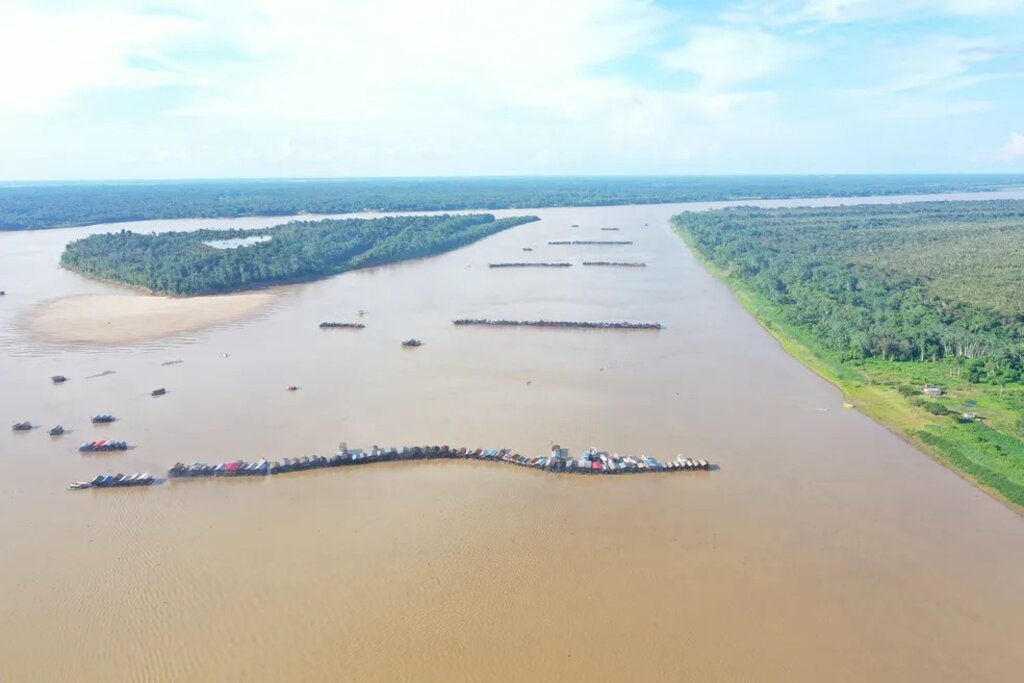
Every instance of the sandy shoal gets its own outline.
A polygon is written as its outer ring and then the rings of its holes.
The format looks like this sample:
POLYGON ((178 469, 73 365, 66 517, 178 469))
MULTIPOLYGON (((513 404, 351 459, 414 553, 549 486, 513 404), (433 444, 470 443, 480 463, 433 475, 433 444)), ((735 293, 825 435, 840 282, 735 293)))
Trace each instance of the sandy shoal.
POLYGON ((276 299, 276 295, 269 293, 252 293, 232 295, 182 298, 136 295, 84 295, 62 298, 40 305, 29 317, 28 325, 33 332, 54 341, 70 342, 117 343, 150 340, 200 329, 210 326, 238 321, 254 315, 276 299))

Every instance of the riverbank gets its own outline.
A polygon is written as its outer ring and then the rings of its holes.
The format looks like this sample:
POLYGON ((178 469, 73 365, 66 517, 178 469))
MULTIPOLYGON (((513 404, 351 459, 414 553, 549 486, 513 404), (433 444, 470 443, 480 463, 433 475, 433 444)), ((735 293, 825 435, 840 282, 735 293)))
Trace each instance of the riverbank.
POLYGON ((113 344, 146 341, 193 331, 215 325, 236 322, 252 317, 277 300, 278 295, 263 292, 246 294, 185 298, 177 298, 136 295, 82 295, 66 297, 42 303, 29 313, 26 327, 34 334, 48 341, 71 343, 113 344))
MULTIPOLYGON (((982 423, 954 424, 946 404, 948 400, 919 401, 923 405, 916 405, 897 388, 914 382, 922 384, 921 368, 902 368, 896 363, 877 364, 866 368, 858 368, 842 362, 818 346, 799 329, 783 321, 777 306, 713 263, 703 255, 685 230, 673 222, 673 230, 687 245, 695 257, 714 277, 725 284, 754 319, 778 341, 785 351, 844 393, 847 405, 856 408, 911 444, 934 460, 1024 515, 1024 473, 1018 463, 1007 462, 1007 450, 1021 450, 1019 438, 999 430, 1007 418, 1004 402, 986 391, 986 387, 975 385, 969 389, 975 397, 992 406, 997 415, 991 426, 982 423), (935 414, 925 406, 946 408, 949 413, 935 414)), ((938 367, 924 373, 933 376, 938 375, 944 367, 938 367)), ((967 391, 963 384, 954 382, 960 391, 967 391)), ((943 377, 943 384, 949 385, 950 377, 943 377)))

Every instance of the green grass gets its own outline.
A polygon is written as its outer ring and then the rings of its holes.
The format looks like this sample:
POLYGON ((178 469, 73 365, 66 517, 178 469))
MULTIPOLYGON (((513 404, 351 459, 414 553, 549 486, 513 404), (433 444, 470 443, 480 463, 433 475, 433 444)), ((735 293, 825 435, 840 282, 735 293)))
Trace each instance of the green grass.
POLYGON ((763 298, 741 280, 714 265, 699 251, 688 233, 676 225, 675 230, 709 271, 729 286, 745 309, 776 338, 788 353, 843 391, 849 402, 941 463, 953 469, 1020 512, 1024 512, 1024 444, 1021 440, 1021 410, 1024 405, 1024 387, 1017 385, 1004 387, 968 383, 954 362, 927 363, 880 361, 844 362, 797 327, 785 322, 779 305, 763 298), (922 396, 921 389, 924 384, 938 384, 947 389, 946 395, 936 398, 922 396), (975 412, 984 417, 986 422, 960 422, 957 418, 962 412, 975 412), (928 410, 929 403, 944 407, 950 414, 937 416, 928 410))

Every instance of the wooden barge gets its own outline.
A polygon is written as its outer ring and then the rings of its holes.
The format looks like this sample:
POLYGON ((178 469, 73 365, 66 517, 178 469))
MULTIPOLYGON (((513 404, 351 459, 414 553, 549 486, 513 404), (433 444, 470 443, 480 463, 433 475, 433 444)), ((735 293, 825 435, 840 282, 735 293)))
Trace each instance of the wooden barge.
POLYGON ((538 268, 564 268, 571 267, 573 263, 565 262, 509 262, 505 263, 490 263, 488 268, 529 268, 533 267, 538 268))
POLYGON ((584 266, 603 266, 626 267, 646 267, 647 263, 643 262, 606 261, 585 261, 581 264, 584 266))

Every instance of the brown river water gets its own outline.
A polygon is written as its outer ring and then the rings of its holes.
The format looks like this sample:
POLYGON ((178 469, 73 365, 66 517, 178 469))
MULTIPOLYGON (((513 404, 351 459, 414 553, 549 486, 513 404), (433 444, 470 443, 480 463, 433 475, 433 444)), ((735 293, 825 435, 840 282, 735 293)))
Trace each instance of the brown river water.
MULTIPOLYGON (((0 681, 566 681, 1019 681, 1024 669, 1024 519, 854 410, 843 410, 841 393, 788 356, 699 264, 666 225, 671 214, 712 204, 534 210, 542 219, 441 256, 279 289, 276 303, 251 319, 156 341, 115 346, 52 343, 33 338, 23 321, 41 302, 74 294, 123 292, 56 267, 65 242, 115 225, 0 236, 0 423, 64 424, 73 433, 53 440, 41 428, 26 434, 0 433, 0 681), (330 454, 341 439, 358 446, 445 443, 542 453, 552 445, 710 459, 720 471, 624 477, 562 476, 479 462, 395 463, 256 479, 185 481, 147 489, 67 492, 66 483, 106 472, 162 471, 175 462, 330 454), (466 317, 660 321, 661 332, 454 328, 451 319, 466 317), (645 260, 648 268, 487 269, 488 261, 532 260, 645 260), (139 446, 125 454, 79 456, 78 443, 108 436, 139 446), (547 247, 557 238, 635 240, 629 247, 547 247), (366 330, 321 332, 321 319, 354 320, 366 308, 366 330), (93 428, 87 418, 98 411, 118 415, 115 425, 93 428), (424 340, 419 350, 399 348, 409 335, 424 340), (58 372, 72 379, 60 387, 47 379, 58 372), (147 395, 158 385, 169 388, 163 399, 147 395)), ((154 221, 135 230, 269 225, 281 219, 154 221)))

